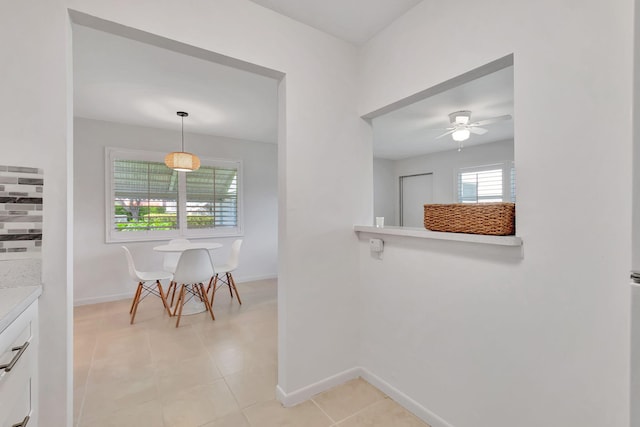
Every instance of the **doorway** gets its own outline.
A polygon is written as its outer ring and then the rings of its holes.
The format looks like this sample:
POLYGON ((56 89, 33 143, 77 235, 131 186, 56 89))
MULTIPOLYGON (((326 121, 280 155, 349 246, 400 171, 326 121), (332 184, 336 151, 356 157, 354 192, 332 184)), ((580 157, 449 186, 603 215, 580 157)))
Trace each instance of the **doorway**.
POLYGON ((399 190, 400 226, 424 228, 424 204, 433 202, 433 173, 423 173, 403 176, 399 176, 399 190))

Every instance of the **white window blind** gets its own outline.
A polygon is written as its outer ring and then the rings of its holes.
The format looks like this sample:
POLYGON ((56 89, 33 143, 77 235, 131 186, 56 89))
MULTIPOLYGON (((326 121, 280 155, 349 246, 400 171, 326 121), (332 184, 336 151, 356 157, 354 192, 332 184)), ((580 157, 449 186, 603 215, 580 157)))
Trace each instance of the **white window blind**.
POLYGON ((165 154, 110 148, 106 149, 107 175, 107 241, 132 241, 165 239, 176 237, 208 237, 242 235, 241 163, 236 161, 201 159, 201 168, 193 172, 177 172, 167 167, 162 160, 165 154))
POLYGON ((187 225, 188 229, 203 229, 221 227, 236 227, 238 223, 238 202, 237 169, 231 168, 202 166, 197 170, 186 175, 186 203, 187 225))
POLYGON ((502 188, 502 169, 495 169, 486 171, 474 172, 461 172, 459 176, 459 201, 463 203, 496 202, 501 202, 503 193, 502 188))
POLYGON ((457 174, 457 198, 459 203, 480 203, 510 201, 515 203, 515 169, 512 162, 505 162, 502 164, 497 164, 460 169, 457 174))
POLYGON ((114 160, 113 165, 114 209, 114 230, 125 232, 161 230, 174 230, 178 228, 178 189, 177 172, 167 168, 163 163, 152 162, 137 160, 114 160))

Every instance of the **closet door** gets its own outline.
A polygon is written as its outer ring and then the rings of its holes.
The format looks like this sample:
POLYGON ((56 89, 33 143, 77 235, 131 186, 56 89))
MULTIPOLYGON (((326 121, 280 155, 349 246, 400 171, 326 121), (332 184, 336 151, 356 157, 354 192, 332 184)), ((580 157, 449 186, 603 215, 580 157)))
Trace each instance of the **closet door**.
POLYGON ((400 226, 424 228, 424 204, 433 202, 433 177, 432 173, 426 173, 422 174, 410 175, 400 177, 400 226))

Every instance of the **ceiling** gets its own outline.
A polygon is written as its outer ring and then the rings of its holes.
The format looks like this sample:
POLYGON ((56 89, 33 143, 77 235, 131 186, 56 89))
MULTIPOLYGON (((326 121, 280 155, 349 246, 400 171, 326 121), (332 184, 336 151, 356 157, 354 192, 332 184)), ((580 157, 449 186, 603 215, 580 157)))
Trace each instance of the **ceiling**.
MULTIPOLYGON (((277 80, 83 26, 73 24, 74 89, 74 116, 179 131, 181 123, 176 111, 185 111, 190 114, 185 120, 185 132, 213 135, 271 143, 277 143, 277 80)), ((397 159, 457 148, 449 136, 435 140, 449 124, 448 113, 465 109, 472 111, 472 121, 513 113, 513 73, 510 67, 443 92, 373 119, 374 137, 373 148, 375 157, 397 159)), ((251 0, 300 19, 309 24, 353 41, 364 41, 421 0, 333 0, 321 2, 309 0, 251 0), (354 32, 341 34, 339 28, 354 32)), ((473 135, 464 146, 513 138, 513 121, 489 125, 487 135, 473 135)))
POLYGON ((344 40, 356 44, 364 43, 414 6, 421 2, 420 0, 282 0, 250 0, 256 3, 286 16, 344 40))
POLYGON ((74 91, 74 116, 79 117, 180 131, 180 117, 176 116, 176 111, 186 111, 190 115, 184 120, 185 132, 215 135, 254 141, 277 143, 277 81, 273 79, 118 36, 78 25, 73 25, 74 91))
MULTIPOLYGON (((458 145, 450 135, 435 139, 444 133, 450 124, 448 114, 460 110, 471 110, 471 122, 509 114, 513 116, 514 105, 513 82, 513 67, 510 66, 396 110, 372 119, 374 140, 373 145, 374 156, 395 160, 437 152, 457 149, 458 145)), ((483 135, 472 134, 470 138, 464 142, 464 148, 491 142, 513 139, 514 135, 513 119, 482 126, 489 131, 483 135)))

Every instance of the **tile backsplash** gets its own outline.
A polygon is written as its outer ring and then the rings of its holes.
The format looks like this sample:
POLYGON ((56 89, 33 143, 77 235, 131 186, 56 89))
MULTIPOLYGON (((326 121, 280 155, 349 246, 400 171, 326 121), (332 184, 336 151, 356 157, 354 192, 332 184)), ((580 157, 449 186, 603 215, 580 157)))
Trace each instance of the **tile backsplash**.
POLYGON ((43 192, 44 182, 42 169, 27 167, 0 165, 0 260, 41 258, 43 207, 43 192))

